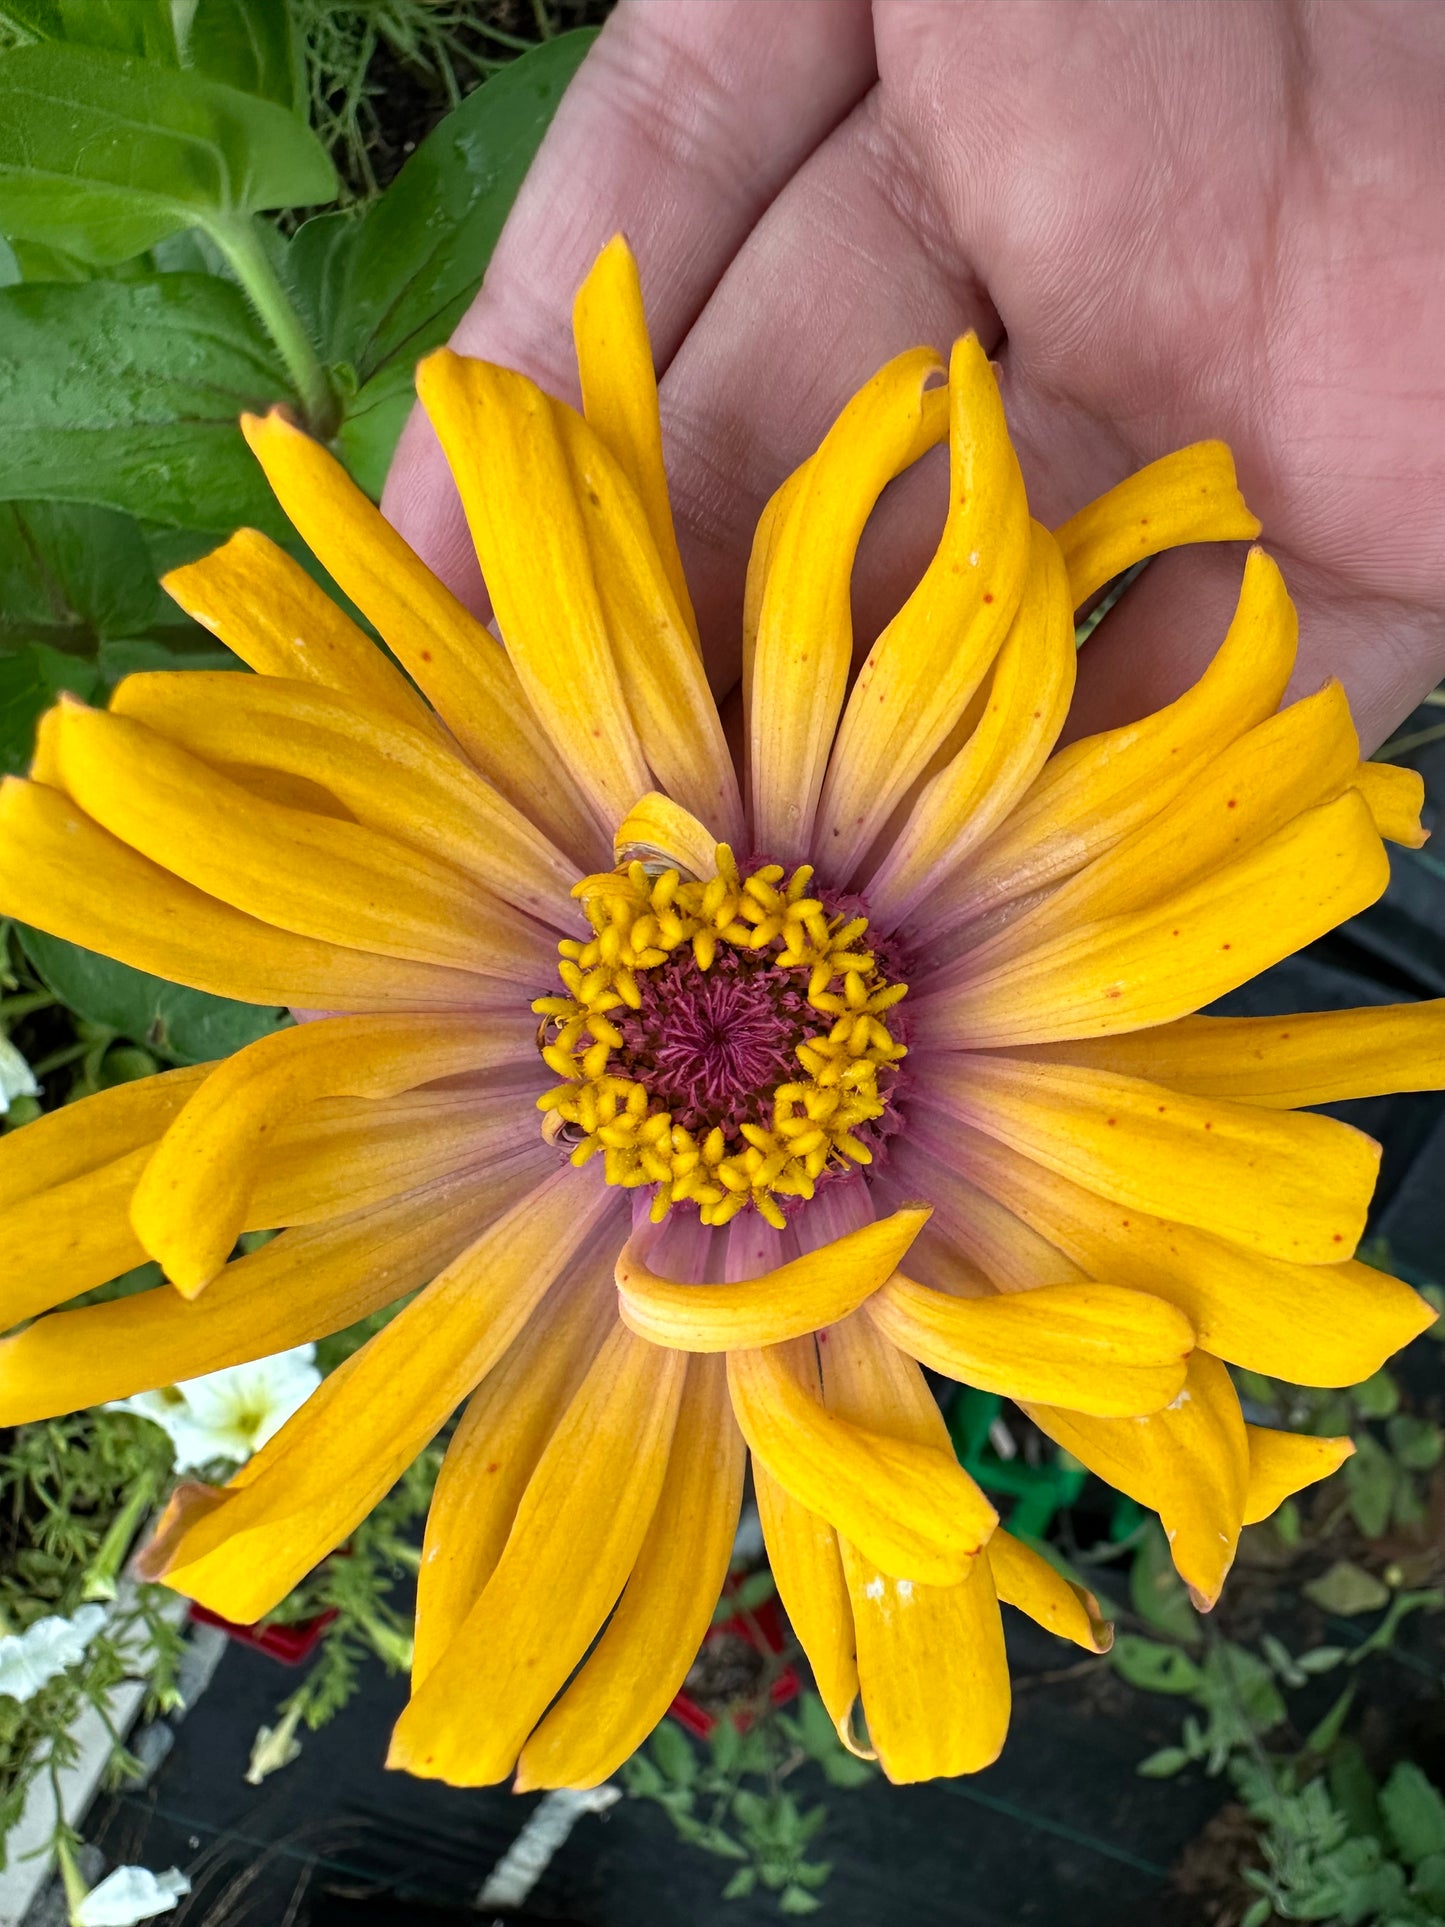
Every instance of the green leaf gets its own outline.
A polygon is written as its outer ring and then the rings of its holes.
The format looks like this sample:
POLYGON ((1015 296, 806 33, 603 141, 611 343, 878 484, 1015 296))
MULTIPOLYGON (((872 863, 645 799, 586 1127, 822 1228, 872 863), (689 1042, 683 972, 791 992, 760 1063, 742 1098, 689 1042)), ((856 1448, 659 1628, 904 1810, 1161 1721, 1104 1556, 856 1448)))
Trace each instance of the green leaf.
POLYGON ((1385 1419, 1399 1408, 1400 1394, 1398 1384, 1390 1373, 1383 1368, 1352 1389, 1351 1396, 1359 1414, 1367 1419, 1385 1419))
POLYGON ((170 0, 58 0, 58 30, 45 36, 59 39, 70 45, 105 49, 173 66, 177 64, 176 35, 170 0))
POLYGON ((697 1777, 697 1757, 690 1743, 680 1728, 672 1720, 664 1719, 654 1731, 651 1743, 652 1757, 667 1779, 675 1785, 683 1786, 690 1785, 697 1777))
POLYGON ((97 281, 78 287, 31 285, 0 289, 0 496, 92 503, 181 527, 226 533, 246 522, 280 536, 285 524, 236 424, 242 409, 262 410, 289 392, 284 369, 237 288, 217 277, 176 273, 152 275, 130 282, 97 281))
POLYGON ((1321 1756, 1329 1752, 1338 1739, 1354 1698, 1355 1686, 1352 1682, 1336 1699, 1328 1711, 1308 1735, 1304 1744, 1304 1751, 1321 1756))
POLYGON ((1190 1763, 1190 1754, 1182 1747, 1172 1746, 1158 1750, 1141 1761, 1136 1770, 1142 1777, 1161 1778, 1172 1777, 1190 1763))
POLYGON ((1393 1769, 1378 1794, 1379 1804, 1392 1839, 1401 1859, 1412 1866, 1432 1854, 1445 1853, 1445 1800, 1417 1765, 1401 1761, 1393 1769))
POLYGON ((260 96, 304 117, 308 103, 304 62, 290 7, 285 0, 200 0, 182 37, 180 55, 181 65, 252 95, 260 96))
POLYGON ((722 1899, 729 1900, 744 1898, 751 1894, 756 1885, 757 1873, 750 1867, 745 1867, 738 1870, 727 1883, 722 1891, 722 1899))
POLYGON ((1368 1538, 1379 1538, 1388 1527, 1400 1473, 1387 1451, 1371 1434, 1362 1431, 1356 1439, 1356 1451, 1343 1467, 1351 1512, 1361 1532, 1368 1538))
POLYGON ((315 135, 285 108, 215 81, 95 49, 52 44, 20 48, 0 58, 0 230, 12 238, 35 240, 85 254, 98 263, 119 262, 190 226, 218 227, 257 210, 327 202, 338 192, 334 169, 315 135))
POLYGON ((1424 1472, 1433 1470, 1445 1455, 1445 1430, 1430 1421, 1407 1414, 1397 1414, 1389 1419, 1386 1427, 1389 1449, 1403 1467, 1411 1471, 1424 1472))
POLYGON ((18 774, 28 766, 33 752, 35 728, 39 718, 63 690, 87 700, 100 693, 100 672, 93 664, 41 644, 30 644, 0 657, 0 774, 18 774))
MULTIPOLYGON (((143 535, 133 518, 100 508, 44 502, 0 502, 0 650, 38 641, 71 654, 92 656, 104 639, 138 637, 175 608, 160 590, 143 535)), ((193 624, 198 639, 210 640, 193 624)))
MULTIPOLYGON (((475 90, 433 130, 385 191, 361 216, 323 215, 304 224, 292 242, 287 269, 304 313, 327 358, 353 366, 362 393, 381 369, 400 361, 408 381, 416 360, 445 340, 479 284, 499 232, 562 93, 596 34, 590 29, 561 34, 522 55, 475 90)), ((396 419, 395 390, 389 390, 388 406, 396 419)))
POLYGON ((1201 1683, 1202 1674, 1189 1656, 1177 1648, 1131 1634, 1122 1634, 1116 1640, 1110 1655, 1113 1666, 1128 1683, 1147 1691, 1181 1695, 1193 1693, 1201 1683))
POLYGON ((1254 1902, 1241 1919, 1240 1927, 1266 1927, 1273 1917, 1274 1911, 1272 1903, 1267 1896, 1254 1902))
POLYGON ((17 926, 25 953, 47 987, 77 1015, 115 1031, 173 1063, 187 1065, 226 1056, 287 1023, 285 1011, 224 999, 174 984, 27 926, 17 926))
POLYGON ((1305 1597, 1326 1612, 1346 1617, 1377 1611, 1389 1602, 1389 1589, 1379 1578, 1352 1562, 1338 1560, 1323 1575, 1301 1587, 1305 1597))
POLYGON ((779 1897, 779 1911, 785 1914, 797 1916, 812 1914, 820 1910, 822 1903, 799 1884, 794 1882, 784 1887, 779 1897))

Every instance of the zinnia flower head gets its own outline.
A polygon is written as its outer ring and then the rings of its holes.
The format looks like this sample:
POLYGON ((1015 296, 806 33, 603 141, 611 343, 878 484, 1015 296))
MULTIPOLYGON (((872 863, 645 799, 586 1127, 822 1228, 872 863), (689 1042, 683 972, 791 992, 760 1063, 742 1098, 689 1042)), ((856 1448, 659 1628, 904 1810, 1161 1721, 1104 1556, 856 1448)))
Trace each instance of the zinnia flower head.
POLYGON ((1226 448, 1208 442, 1153 463, 1051 533, 1031 520, 992 370, 976 339, 898 356, 864 386, 762 514, 746 591, 741 774, 706 679, 667 502, 652 365, 632 258, 614 241, 576 304, 582 414, 511 371, 440 351, 418 384, 457 480, 495 612, 500 643, 436 581, 325 450, 276 413, 245 428, 286 513, 389 648, 384 655, 279 547, 246 530, 167 585, 257 673, 133 675, 103 713, 67 699, 44 720, 31 779, 4 786, 0 911, 184 984, 319 1015, 227 1059, 114 1089, 30 1125, 0 1148, 16 1322, 154 1256, 170 1285, 40 1319, 0 1345, 0 1422, 118 1398, 301 1344, 416 1293, 223 1488, 183 1486, 149 1550, 149 1572, 236 1621, 259 1617, 350 1532, 465 1400, 431 1507, 419 1580, 413 1696, 394 1733, 393 1763, 454 1782, 588 1787, 609 1775, 662 1715, 698 1649, 727 1571, 748 1450, 776 1583, 839 1731, 900 1781, 979 1769, 999 1753, 1010 1707, 999 1600, 1092 1651, 1108 1642, 1093 1600, 1009 1532, 956 1459, 922 1366, 1017 1400, 1040 1429, 1159 1517, 1197 1603, 1217 1598, 1243 1526, 1340 1462, 1350 1444, 1246 1426, 1226 1363, 1322 1386, 1358 1381, 1432 1318, 1415 1293, 1355 1260, 1379 1152, 1360 1132, 1301 1106, 1445 1081, 1442 1005, 1249 1020, 1191 1014, 1375 900, 1388 874, 1381 836, 1418 843, 1419 779, 1364 762, 1337 683, 1284 708, 1296 620, 1277 567, 1251 550, 1233 623, 1199 684, 1156 715, 1054 751, 1074 690, 1074 610, 1135 559, 1180 542, 1255 536, 1226 448), (850 570, 862 527, 891 479, 946 442, 950 500, 936 556, 851 682, 850 570), (234 1259, 238 1232, 284 1231, 234 1259))

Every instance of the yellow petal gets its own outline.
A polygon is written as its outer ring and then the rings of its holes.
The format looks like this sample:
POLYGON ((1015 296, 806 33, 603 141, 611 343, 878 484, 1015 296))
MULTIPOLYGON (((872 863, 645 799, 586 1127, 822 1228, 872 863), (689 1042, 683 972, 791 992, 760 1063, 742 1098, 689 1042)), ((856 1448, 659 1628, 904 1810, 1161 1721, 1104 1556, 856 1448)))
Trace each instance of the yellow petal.
POLYGON ((1421 824, 1420 816, 1425 794, 1423 777, 1415 770, 1374 762, 1360 763, 1354 775, 1354 785, 1364 795, 1382 838, 1410 848, 1421 848, 1429 838, 1421 824))
POLYGON ((424 702, 376 644, 347 616, 293 558, 259 531, 242 528, 211 553, 162 577, 161 587, 189 614, 264 678, 285 677, 342 693, 395 720, 435 736, 435 721, 424 702))
POLYGON ((1220 1097, 1272 1108, 1296 1108, 1395 1092, 1435 1090, 1445 1085, 1445 998, 1410 1004, 1373 1006, 1272 1018, 1221 1018, 1193 1016, 1143 1032, 1036 1047, 1030 1055, 1147 1078, 1205 1098, 1220 1097))
MULTIPOLYGON (((932 1226, 952 1248, 952 1263, 945 1257, 946 1275, 935 1282, 959 1296, 990 1296, 994 1290, 1013 1292, 1066 1283, 1087 1283, 1089 1275, 1011 1209, 1005 1193, 1003 1202, 962 1175, 959 1143, 991 1145, 992 1141, 936 1114, 923 1103, 911 1110, 909 1139, 899 1147, 882 1184, 905 1182, 931 1199, 935 1214, 932 1226), (969 1268, 960 1278, 960 1262, 969 1268)), ((971 1173, 975 1159, 972 1151, 966 1161, 971 1173)))
POLYGON ((603 248, 576 296, 573 311, 573 330, 586 420, 610 450, 643 505, 655 546, 679 610, 696 644, 698 632, 677 547, 663 460, 656 377, 636 262, 623 236, 618 234, 603 248))
POLYGON ((1063 1284, 986 1298, 960 1298, 929 1288, 898 1272, 866 1303, 867 1316, 890 1341, 931 1369, 984 1390, 1060 1404, 1099 1416, 1133 1416, 1165 1407, 1181 1389, 1194 1336, 1187 1320, 1171 1305, 1140 1292, 1099 1284, 1063 1284))
POLYGON ((1056 532, 1068 566, 1073 605, 1079 607, 1115 576, 1142 559, 1172 547, 1194 542, 1251 540, 1260 533, 1260 521, 1248 510, 1238 489, 1232 453, 1222 441, 1206 441, 1183 448, 1153 462, 1084 507, 1056 532))
POLYGON ((435 1079, 526 1058, 535 1047, 535 1026, 525 1010, 516 1014, 340 1017, 298 1026, 264 1038, 219 1065, 168 1128, 135 1192, 131 1220, 144 1246, 188 1296, 193 1295, 219 1273, 247 1217, 262 1162, 278 1127, 298 1103, 328 1097, 382 1098, 435 1079))
POLYGON ((834 879, 847 880, 899 802, 944 742, 991 665, 1020 602, 1031 554, 1030 526, 1022 476, 1010 441, 996 378, 977 336, 970 333, 954 346, 949 373, 950 496, 940 545, 919 584, 873 646, 849 697, 823 786, 814 847, 834 879))
POLYGON ((917 348, 891 360, 850 400, 808 465, 771 537, 753 663, 749 713, 753 830, 758 846, 778 861, 803 860, 810 854, 813 821, 852 662, 850 582, 854 556, 864 526, 886 484, 942 438, 947 428, 947 392, 925 393, 925 386, 941 369, 933 351, 917 348))
POLYGON ((613 1202, 603 1188, 568 1169, 553 1175, 487 1229, 412 1303, 328 1378, 281 1431, 206 1508, 186 1518, 163 1520, 145 1556, 145 1572, 237 1622, 250 1622, 270 1610, 363 1519, 512 1342, 553 1281, 613 1202))
POLYGON ((1222 750, 1277 709, 1294 665, 1299 622, 1276 564, 1261 550, 1252 550, 1246 563, 1238 605, 1224 642, 1200 680, 1173 703, 1143 719, 1069 745, 1050 761, 1019 806, 959 875, 956 885, 929 902, 917 922, 930 930, 950 927, 1071 875, 1165 809, 1222 750))
MULTIPOLYGON (((955 1125, 952 1153, 980 1186, 1007 1203, 1031 1226, 1089 1272, 1168 1299, 1187 1316, 1202 1348, 1245 1368, 1309 1385, 1334 1387, 1360 1382, 1433 1321, 1433 1308, 1405 1284, 1354 1260, 1320 1266, 1288 1263, 1099 1196, 993 1140, 955 1125)), ((932 1186, 939 1220, 953 1231, 946 1173, 932 1186)))
POLYGON ((1277 1258, 1312 1264, 1328 1264, 1352 1255, 1362 1232, 1379 1162, 1379 1145, 1352 1127, 1311 1113, 1279 1112, 1217 1099, 1200 1099, 1121 1074, 1020 1058, 962 1053, 933 1061, 924 1087, 931 1104, 1064 1176, 1115 1201, 1216 1233, 1277 1258))
POLYGON ((1310 810, 1243 857, 1150 908, 1108 919, 1040 946, 1033 954, 969 978, 961 971, 946 988, 929 986, 909 1004, 919 1031, 936 1047, 974 1048, 1031 1044, 1158 1025, 1199 1009, 1374 903, 1388 883, 1388 860, 1363 800, 1353 789, 1331 803, 1310 810))
POLYGON ((1286 1499, 1307 1486, 1329 1477, 1357 1448, 1349 1437, 1320 1437, 1247 1425, 1249 1464, 1243 1523, 1249 1526, 1269 1518, 1286 1499))
POLYGON ((101 828, 58 791, 11 777, 0 788, 0 912, 174 982, 247 1002, 340 1011, 515 1006, 515 990, 471 972, 373 954, 278 929, 188 885, 101 828))
POLYGON ((242 416, 242 429, 285 513, 346 594, 361 609, 433 705, 478 770, 570 856, 590 869, 599 855, 596 830, 574 786, 529 707, 513 665, 492 636, 437 579, 325 449, 274 410, 265 417, 242 416))
POLYGON ((754 1490, 770 1565, 787 1618, 806 1654, 820 1696, 844 1745, 851 1751, 860 1752, 851 1732, 852 1712, 859 1693, 853 1621, 837 1535, 832 1526, 794 1499, 772 1476, 760 1460, 752 1460, 754 1490))
POLYGON ((552 1164, 538 1152, 495 1169, 468 1169, 317 1228, 288 1231, 228 1266, 198 1302, 188 1303, 167 1285, 40 1320, 0 1344, 0 1423, 17 1424, 130 1396, 309 1342, 355 1322, 430 1280, 494 1216, 532 1188, 552 1164))
POLYGON ((417 1585, 413 1690, 419 1688, 460 1629, 496 1568, 524 1493, 552 1435, 585 1378, 615 1320, 609 1263, 604 1255, 581 1262, 558 1285, 470 1399, 450 1443, 429 1508, 417 1585))
POLYGON ((812 459, 810 456, 784 480, 765 504, 754 531, 745 583, 742 631, 742 681, 745 742, 750 737, 756 645, 767 578, 780 531, 804 483, 812 459))
POLYGON ((709 878, 715 872, 717 839, 709 829, 670 798, 655 790, 644 796, 622 821, 614 835, 614 855, 619 866, 639 859, 645 864, 656 861, 677 869, 686 878, 709 878))
POLYGON ((999 1599, 1023 1611, 1045 1629, 1094 1653, 1106 1653, 1113 1645, 1113 1624, 1103 1619, 1095 1594, 1065 1578, 1048 1560, 1000 1527, 991 1539, 985 1553, 999 1599))
MULTIPOLYGON (((955 1459, 947 1441, 922 1445, 834 1416, 808 1388, 804 1376, 812 1340, 796 1340, 787 1345, 730 1353, 727 1364, 735 1412, 751 1451, 794 1498, 834 1526, 887 1571, 939 1584, 954 1583, 963 1575, 996 1521, 996 1513, 955 1459)), ((898 1354, 899 1367, 917 1374, 917 1367, 898 1354)))
POLYGON ((733 763, 695 641, 669 584, 640 500, 601 440, 582 418, 559 404, 553 406, 589 548, 593 577, 627 705, 645 760, 662 788, 716 830, 718 839, 741 848, 743 833, 742 805, 733 763))
POLYGON ((852 1313, 892 1273, 929 1215, 927 1208, 911 1208, 863 1226, 765 1274, 741 1283, 709 1284, 676 1283, 651 1271, 644 1254, 654 1238, 634 1235, 618 1259, 616 1272, 620 1315, 632 1330, 658 1344, 695 1352, 715 1352, 774 1345, 815 1331, 852 1313))
POLYGON ((596 1647, 522 1750, 516 1784, 519 1793, 539 1787, 592 1787, 602 1782, 633 1754, 667 1710, 701 1647, 728 1571, 740 1508, 746 1454, 730 1408, 725 1367, 720 1358, 690 1358, 664 1484, 630 1579, 596 1647))
POLYGON ((688 1361, 685 1355, 650 1346, 619 1326, 614 1329, 549 1444, 527 1489, 497 1568, 462 1627, 401 1716, 393 1735, 388 1765, 457 1785, 492 1784, 507 1775, 533 1727, 586 1651, 636 1564, 663 1488, 688 1361))
POLYGON ((570 934, 576 934, 576 907, 569 895, 577 870, 507 799, 455 755, 419 730, 334 691, 321 692, 292 681, 228 673, 157 673, 128 676, 113 693, 110 713, 129 717, 240 780, 259 769, 312 779, 358 822, 468 873, 488 892, 570 934))
POLYGON ((925 785, 891 849, 867 888, 870 912, 883 928, 891 928, 911 912, 939 878, 955 869, 1005 818, 1044 766, 1070 708, 1076 679, 1074 628, 1063 563, 1053 538, 1034 522, 1027 575, 1020 604, 998 656, 978 724, 956 753, 925 785))
POLYGON ((1199 772, 1186 794, 970 952, 969 969, 991 968, 1092 921, 1140 910, 1232 861, 1278 831, 1300 813, 1341 793, 1358 767, 1358 740, 1342 685, 1332 680, 1315 695, 1297 702, 1245 734, 1199 772))
MULTIPOLYGON (((979 1770, 997 1757, 1007 1729, 1010 1694, 1000 1615, 986 1555, 976 1558, 962 1583, 937 1586, 895 1573, 844 1537, 841 1548, 856 1632, 858 1670, 870 1739, 887 1776, 897 1783, 979 1770)), ((919 1371, 859 1316, 833 1329, 821 1349, 826 1400, 840 1421, 860 1426, 886 1424, 889 1432, 921 1450, 951 1451, 941 1414, 919 1371)))
MULTIPOLYGON (((0 1210, 26 1203, 45 1190, 96 1170, 134 1149, 153 1143, 215 1067, 209 1063, 175 1070, 116 1086, 42 1115, 23 1129, 0 1136, 0 1210)), ((0 1236, 0 1250, 19 1253, 13 1241, 0 1236)))
POLYGON ((146 1255, 129 1224, 127 1205, 150 1152, 142 1145, 108 1163, 9 1207, 0 1216, 0 1252, 0 1326, 11 1326, 108 1281, 144 1262, 146 1255))
POLYGON ((524 376, 440 349, 418 368, 418 390, 454 475, 509 658, 559 760, 570 770, 607 834, 652 785, 621 681, 593 571, 590 546, 555 403, 524 376))
POLYGON ((1201 1611, 1214 1605, 1233 1560, 1244 1513, 1249 1454, 1239 1401, 1226 1368, 1209 1354, 1198 1350, 1192 1356, 1185 1387, 1171 1408, 1141 1419, 1092 1419, 1055 1407, 1025 1404, 1023 1409, 1045 1433, 1118 1490, 1160 1515, 1176 1566, 1201 1611))
POLYGON ((262 800, 138 723, 63 698, 42 723, 46 745, 67 793, 101 827, 188 882, 245 912, 306 937, 521 982, 537 982, 555 960, 555 945, 545 932, 482 891, 453 868, 367 828, 262 800))

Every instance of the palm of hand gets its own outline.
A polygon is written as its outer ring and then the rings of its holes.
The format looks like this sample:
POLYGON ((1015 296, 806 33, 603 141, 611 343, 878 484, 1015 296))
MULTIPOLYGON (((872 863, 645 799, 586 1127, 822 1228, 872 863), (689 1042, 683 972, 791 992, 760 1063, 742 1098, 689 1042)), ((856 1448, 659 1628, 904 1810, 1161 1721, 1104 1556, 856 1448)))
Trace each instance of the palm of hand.
MULTIPOLYGON (((1217 434, 1235 446, 1243 486, 1301 608, 1301 687, 1341 674, 1367 741, 1377 741, 1445 669, 1445 414, 1445 157, 1437 106, 1445 87, 1445 20, 1413 4, 1253 5, 1211 0, 1160 7, 1108 0, 878 0, 871 12, 858 0, 625 0, 561 112, 456 345, 521 367, 565 393, 570 296, 597 247, 619 226, 635 241, 655 322, 665 431, 682 547, 721 681, 730 681, 746 552, 761 502, 815 443, 844 398, 889 354, 975 326, 996 358, 1035 513, 1053 524, 1142 462, 1186 441, 1217 434)), ((1186 685, 1221 635, 1238 583, 1238 558, 1210 548, 1165 557, 1090 641, 1072 733, 1143 712, 1186 685)), ((942 514, 941 462, 928 461, 893 489, 859 558, 857 627, 864 640, 921 569, 942 514)), ((424 425, 411 426, 386 503, 413 544, 473 601, 481 594, 458 515, 424 425)))

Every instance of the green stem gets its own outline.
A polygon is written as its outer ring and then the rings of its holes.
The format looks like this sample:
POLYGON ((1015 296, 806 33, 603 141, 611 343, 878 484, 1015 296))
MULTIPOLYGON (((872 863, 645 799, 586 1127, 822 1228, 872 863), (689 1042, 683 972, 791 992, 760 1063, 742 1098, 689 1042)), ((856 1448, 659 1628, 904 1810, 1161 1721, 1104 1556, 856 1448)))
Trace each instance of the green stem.
POLYGON ((256 222, 247 216, 213 220, 206 230, 225 256, 282 357, 310 430, 325 438, 335 428, 335 402, 326 373, 263 244, 256 222))

